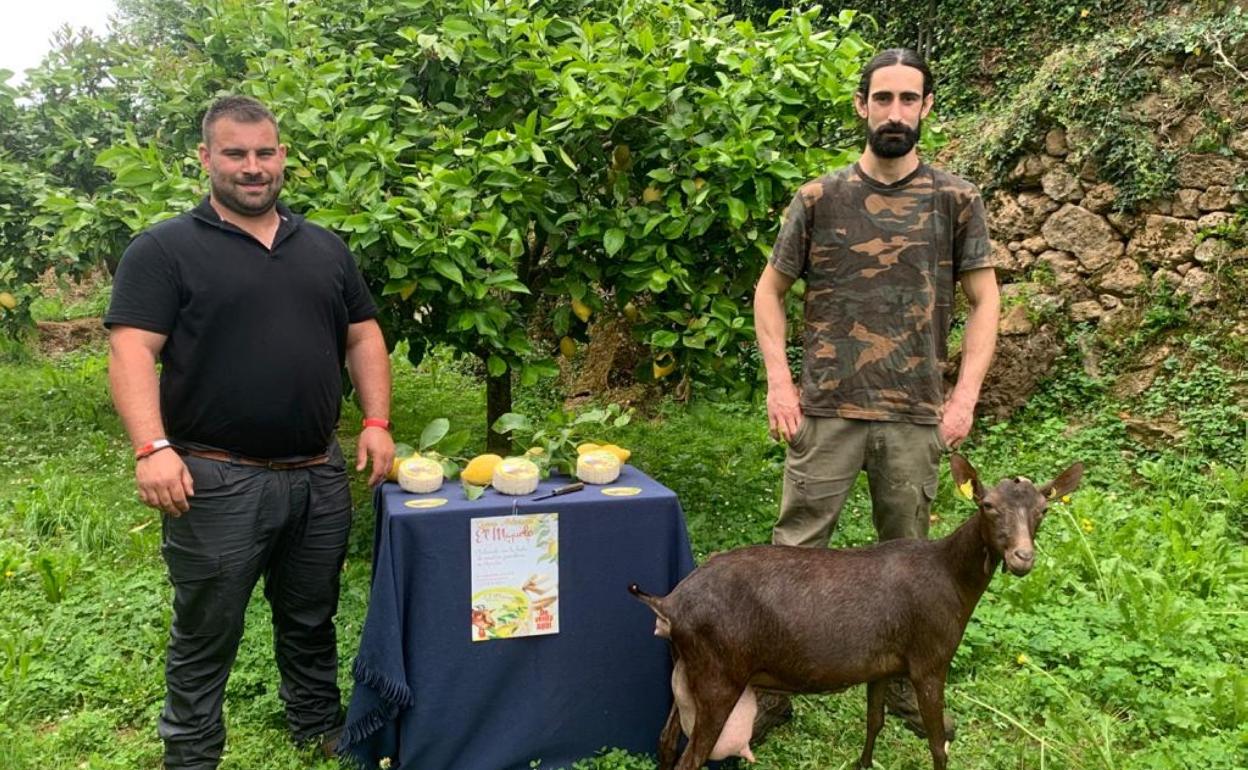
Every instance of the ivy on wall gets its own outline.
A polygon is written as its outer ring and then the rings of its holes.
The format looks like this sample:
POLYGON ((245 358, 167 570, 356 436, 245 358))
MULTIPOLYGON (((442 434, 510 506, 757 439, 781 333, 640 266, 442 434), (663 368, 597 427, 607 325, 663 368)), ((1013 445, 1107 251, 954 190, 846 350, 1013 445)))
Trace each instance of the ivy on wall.
POLYGON ((953 132, 965 137, 953 161, 954 168, 990 188, 1007 184, 1019 157, 1036 149, 1050 127, 1066 128, 1076 159, 1094 163, 1100 178, 1118 188, 1115 208, 1128 212, 1143 202, 1167 196, 1176 189, 1175 168, 1179 152, 1229 153, 1227 142, 1236 121, 1207 104, 1211 89, 1229 92, 1229 105, 1243 105, 1248 94, 1248 75, 1242 69, 1248 58, 1248 13, 1234 9, 1226 13, 1189 18, 1166 16, 1135 29, 1119 28, 1062 49, 1048 56, 1011 102, 974 118, 974 125, 953 132), (1160 140, 1156 124, 1204 112, 1206 128, 1186 146, 1160 140), (1159 99, 1167 115, 1151 114, 1146 99, 1159 99))

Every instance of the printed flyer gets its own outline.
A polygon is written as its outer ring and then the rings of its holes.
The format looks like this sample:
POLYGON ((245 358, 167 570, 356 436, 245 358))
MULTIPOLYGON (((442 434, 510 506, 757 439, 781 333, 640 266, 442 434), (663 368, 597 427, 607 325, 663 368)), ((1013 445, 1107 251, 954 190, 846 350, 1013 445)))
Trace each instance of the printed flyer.
POLYGON ((473 641, 481 641, 558 633, 558 513, 543 513, 479 518, 471 520, 471 632, 473 641))

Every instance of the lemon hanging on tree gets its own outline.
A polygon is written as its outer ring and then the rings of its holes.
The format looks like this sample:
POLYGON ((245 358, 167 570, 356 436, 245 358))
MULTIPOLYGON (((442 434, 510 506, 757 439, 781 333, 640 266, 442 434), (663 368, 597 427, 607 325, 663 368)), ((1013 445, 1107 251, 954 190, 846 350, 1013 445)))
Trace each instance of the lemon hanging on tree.
POLYGON ((571 304, 572 310, 578 319, 587 323, 592 313, 592 308, 579 299, 573 297, 571 304))

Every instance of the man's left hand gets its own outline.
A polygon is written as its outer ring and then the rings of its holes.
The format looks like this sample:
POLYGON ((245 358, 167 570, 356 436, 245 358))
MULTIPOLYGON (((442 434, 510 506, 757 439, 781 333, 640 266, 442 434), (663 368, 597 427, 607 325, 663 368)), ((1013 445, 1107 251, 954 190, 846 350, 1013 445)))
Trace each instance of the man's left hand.
POLYGON ((950 449, 956 449, 965 439, 969 435, 973 422, 975 404, 953 396, 946 402, 943 416, 940 426, 941 436, 950 449))
POLYGON ((365 427, 359 435, 357 446, 357 471, 363 470, 371 459, 372 468, 367 485, 371 487, 383 481, 391 467, 395 453, 395 449, 393 439, 388 431, 379 427, 365 427))

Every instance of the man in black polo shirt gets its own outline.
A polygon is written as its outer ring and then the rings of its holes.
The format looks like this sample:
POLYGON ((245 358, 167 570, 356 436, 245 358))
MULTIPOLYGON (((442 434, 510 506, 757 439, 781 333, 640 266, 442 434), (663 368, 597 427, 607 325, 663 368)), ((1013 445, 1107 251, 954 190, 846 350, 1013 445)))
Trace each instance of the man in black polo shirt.
POLYGON ((173 620, 166 665, 167 696, 159 724, 167 768, 217 768, 225 738, 221 709, 226 683, 242 635, 245 609, 255 583, 263 574, 274 627, 275 649, 288 723, 297 741, 320 740, 328 750, 341 722, 334 618, 351 519, 351 502, 343 454, 334 437, 342 396, 341 371, 345 362, 366 416, 357 449, 356 470, 371 462, 370 485, 382 480, 395 452, 388 430, 390 383, 388 356, 371 297, 345 243, 279 204, 286 148, 280 144, 275 117, 263 104, 242 96, 218 100, 204 116, 200 159, 211 180, 211 193, 195 210, 156 225, 133 239, 120 262, 105 323, 110 329, 110 382, 115 404, 136 451, 136 481, 141 501, 164 512, 162 550, 174 588, 173 620))

